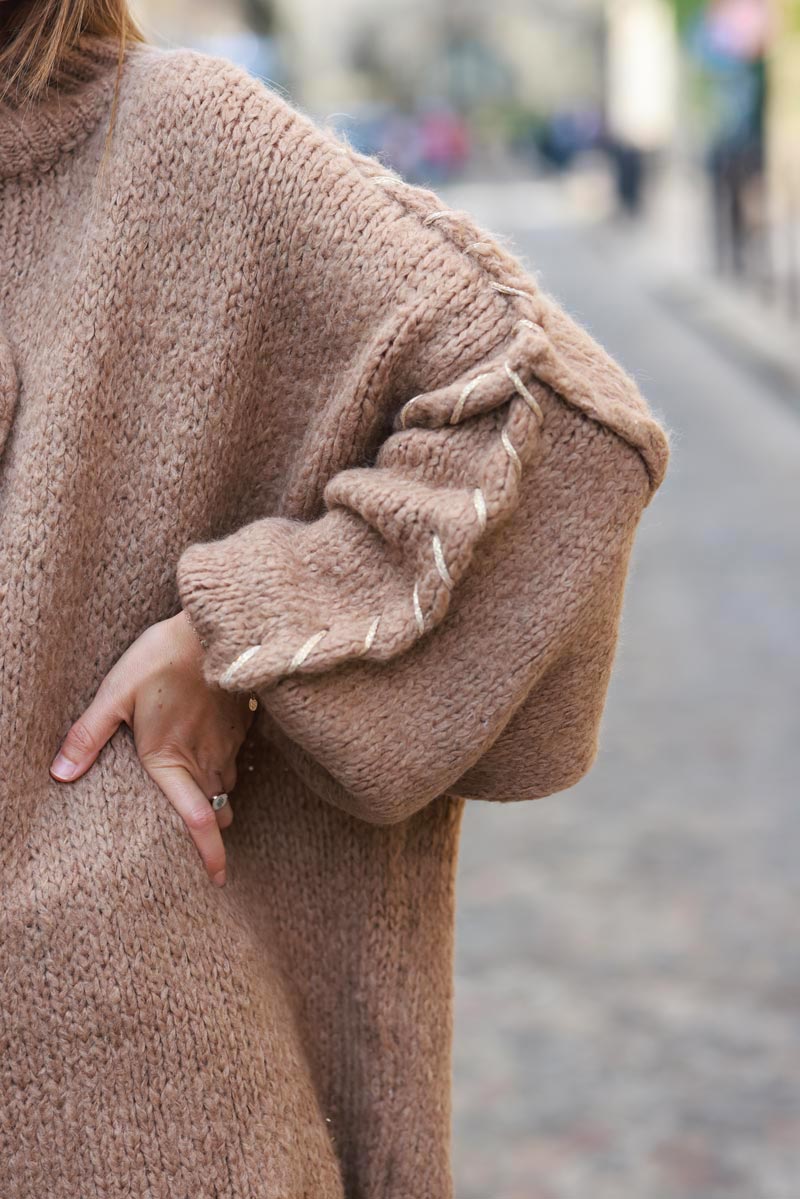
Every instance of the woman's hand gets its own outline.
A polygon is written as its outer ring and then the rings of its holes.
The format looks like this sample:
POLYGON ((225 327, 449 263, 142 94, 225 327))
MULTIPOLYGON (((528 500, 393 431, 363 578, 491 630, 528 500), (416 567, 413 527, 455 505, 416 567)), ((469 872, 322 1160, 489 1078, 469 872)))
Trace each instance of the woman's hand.
POLYGON ((225 853, 221 832, 233 819, 230 802, 217 813, 211 806, 210 795, 231 791, 236 784, 236 757, 253 717, 246 697, 208 686, 201 673, 203 649, 184 612, 151 626, 123 653, 101 683, 92 702, 68 732, 49 770, 58 781, 72 781, 88 771, 102 748, 123 721, 131 727, 141 763, 184 820, 212 880, 220 886, 225 882, 225 853))

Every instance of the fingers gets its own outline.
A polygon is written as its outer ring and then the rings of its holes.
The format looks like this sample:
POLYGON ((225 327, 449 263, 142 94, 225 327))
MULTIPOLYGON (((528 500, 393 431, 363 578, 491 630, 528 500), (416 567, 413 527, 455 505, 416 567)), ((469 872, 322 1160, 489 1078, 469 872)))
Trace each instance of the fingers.
MULTIPOLYGON (((210 781, 208 794, 224 793, 229 794, 235 787, 237 777, 235 763, 231 763, 222 770, 212 770, 207 773, 210 781)), ((214 812, 220 829, 226 829, 233 822, 233 811, 230 799, 223 807, 214 812)))
POLYGON ((146 764, 146 769, 184 821, 206 869, 213 882, 221 887, 225 881, 225 851, 217 816, 209 800, 185 766, 175 764, 165 765, 146 764))
MULTIPOLYGON (((229 827, 233 820, 233 812, 230 797, 225 805, 218 810, 214 811, 215 816, 218 824, 221 829, 225 829, 229 827)), ((220 787, 219 790, 227 793, 228 789, 220 787)))
POLYGON ((100 751, 122 722, 129 720, 131 704, 128 698, 120 693, 109 675, 104 679, 91 703, 78 720, 71 726, 50 767, 51 774, 59 781, 72 781, 86 772, 96 759, 100 751))
POLYGON ((233 820, 233 811, 229 801, 223 808, 215 812, 215 816, 219 827, 223 830, 229 827, 233 820))

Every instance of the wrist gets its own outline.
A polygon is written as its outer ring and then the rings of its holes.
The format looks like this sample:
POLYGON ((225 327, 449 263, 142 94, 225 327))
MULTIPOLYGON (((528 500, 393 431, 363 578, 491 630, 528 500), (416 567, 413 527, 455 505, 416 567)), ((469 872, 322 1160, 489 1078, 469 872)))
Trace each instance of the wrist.
MULTIPOLYGON (((190 630, 193 637, 204 651, 208 649, 208 644, 207 640, 201 637, 198 630, 193 623, 186 609, 181 609, 176 615, 174 619, 181 621, 190 630)), ((259 704, 258 695, 251 690, 242 694, 242 701, 246 701, 248 709, 251 714, 255 713, 259 704)))
POLYGON ((177 614, 176 619, 181 620, 187 625, 196 640, 204 651, 208 649, 208 641, 200 635, 189 614, 186 609, 183 609, 177 614))

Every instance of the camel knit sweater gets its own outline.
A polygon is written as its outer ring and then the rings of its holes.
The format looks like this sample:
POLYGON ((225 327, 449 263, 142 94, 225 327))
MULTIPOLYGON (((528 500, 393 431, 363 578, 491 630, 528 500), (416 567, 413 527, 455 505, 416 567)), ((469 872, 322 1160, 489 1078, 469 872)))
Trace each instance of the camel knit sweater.
POLYGON ((454 872, 461 815, 468 802, 533 800, 573 785, 594 761, 634 530, 668 463, 668 436, 624 371, 548 297, 501 240, 350 146, 228 60, 191 50, 132 46, 125 59, 109 159, 99 173, 114 89, 116 46, 94 37, 65 61, 54 89, 31 107, 0 106, 0 922, 0 1196, 4 1199, 449 1199, 454 872), (262 704, 240 754, 225 888, 211 885, 184 824, 140 764, 128 726, 119 728, 84 778, 60 785, 47 770, 55 750, 114 662, 141 632, 184 607, 208 644, 203 667, 210 684, 259 694, 262 704))

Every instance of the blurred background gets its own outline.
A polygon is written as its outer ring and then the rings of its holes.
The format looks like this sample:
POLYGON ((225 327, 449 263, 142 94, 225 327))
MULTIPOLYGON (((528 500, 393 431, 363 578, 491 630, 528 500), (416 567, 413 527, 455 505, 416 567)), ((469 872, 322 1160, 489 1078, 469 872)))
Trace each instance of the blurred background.
POLYGON ((626 366, 673 435, 669 478, 644 514, 631 566, 617 658, 595 767, 576 788, 533 804, 470 804, 465 814, 458 875, 453 1150, 458 1199, 798 1199, 800 1183, 800 535, 800 0, 247 0, 135 0, 133 7, 152 42, 192 46, 236 60, 313 117, 506 238, 533 274, 626 366))

